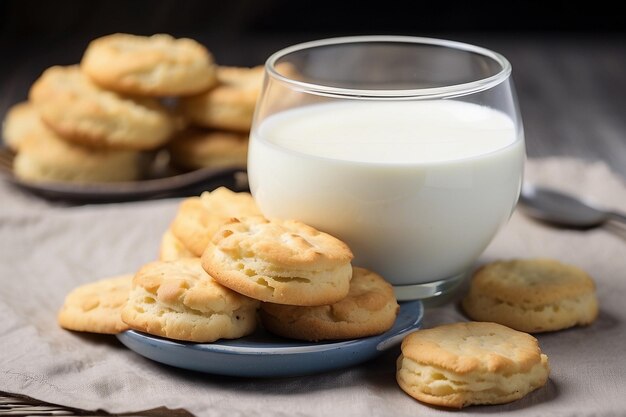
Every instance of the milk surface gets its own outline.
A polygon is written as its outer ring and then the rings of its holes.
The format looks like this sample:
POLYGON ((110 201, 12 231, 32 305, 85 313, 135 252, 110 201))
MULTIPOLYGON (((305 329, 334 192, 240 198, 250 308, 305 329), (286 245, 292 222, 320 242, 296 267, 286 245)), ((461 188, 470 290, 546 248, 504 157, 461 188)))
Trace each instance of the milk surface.
POLYGON ((437 162, 454 160, 481 155, 500 149, 514 142, 516 138, 515 128, 511 119, 505 114, 488 108, 462 102, 438 100, 433 102, 360 102, 335 105, 317 105, 282 113, 267 120, 259 130, 260 138, 281 147, 311 155, 350 161, 395 164, 437 162))
POLYGON ((313 105, 289 110, 268 117, 255 127, 251 136, 248 168, 251 190, 264 214, 269 217, 296 218, 345 240, 356 254, 354 264, 377 271, 395 285, 422 283, 452 277, 467 270, 488 244, 500 226, 506 222, 516 203, 521 183, 525 146, 512 119, 502 112, 475 104, 452 100, 435 101, 349 102, 313 105))

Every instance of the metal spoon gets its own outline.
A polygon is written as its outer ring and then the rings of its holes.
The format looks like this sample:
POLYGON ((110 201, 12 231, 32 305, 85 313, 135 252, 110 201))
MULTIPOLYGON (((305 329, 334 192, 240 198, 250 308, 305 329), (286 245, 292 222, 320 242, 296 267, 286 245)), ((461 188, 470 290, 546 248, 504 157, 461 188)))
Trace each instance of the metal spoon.
POLYGON ((601 225, 609 221, 614 221, 626 224, 626 215, 618 212, 604 210, 588 202, 567 194, 551 189, 529 185, 525 185, 522 189, 520 200, 521 205, 524 212, 531 217, 563 227, 578 228, 582 229, 596 227, 601 225))

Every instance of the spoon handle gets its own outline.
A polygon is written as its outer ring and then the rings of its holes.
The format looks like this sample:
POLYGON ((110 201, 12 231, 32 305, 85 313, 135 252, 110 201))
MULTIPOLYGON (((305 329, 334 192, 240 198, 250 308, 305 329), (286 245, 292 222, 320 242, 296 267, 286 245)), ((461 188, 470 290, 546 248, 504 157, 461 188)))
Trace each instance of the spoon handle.
POLYGON ((608 214, 610 220, 626 224, 626 215, 622 213, 618 212, 609 212, 608 214))

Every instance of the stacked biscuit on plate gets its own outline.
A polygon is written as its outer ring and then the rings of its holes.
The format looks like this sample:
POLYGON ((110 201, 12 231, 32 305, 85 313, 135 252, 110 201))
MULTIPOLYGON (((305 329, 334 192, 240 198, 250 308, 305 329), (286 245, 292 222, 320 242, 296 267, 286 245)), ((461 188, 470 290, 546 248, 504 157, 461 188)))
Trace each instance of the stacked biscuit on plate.
POLYGON ((54 181, 99 182, 136 180, 142 177, 150 154, 167 147, 171 154, 172 164, 179 169, 220 168, 228 166, 245 166, 248 134, 257 97, 261 88, 263 72, 261 67, 250 68, 217 67, 210 52, 202 45, 191 39, 177 39, 165 34, 146 37, 123 34, 114 34, 97 39, 90 43, 79 65, 53 67, 46 70, 31 88, 28 102, 18 104, 9 110, 4 122, 3 135, 7 146, 16 152, 14 171, 17 177, 27 181, 54 181))
POLYGON ((392 327, 399 309, 391 285, 375 273, 351 265, 352 253, 346 244, 336 238, 295 220, 266 219, 261 214, 250 194, 232 192, 224 187, 183 201, 175 218, 162 237, 159 260, 145 265, 133 276, 116 277, 79 287, 69 294, 58 316, 61 326, 72 330, 115 333, 129 328, 172 339, 196 342, 211 342, 224 338, 237 338, 252 333, 257 325, 257 313, 267 331, 281 336, 309 341, 359 338, 383 333, 392 327))
POLYGON ((173 164, 184 169, 196 169, 206 167, 246 166, 248 139, 256 103, 262 86, 263 76, 263 67, 259 66, 252 68, 220 67, 216 70, 217 83, 216 87, 203 94, 186 97, 180 100, 180 112, 188 122, 190 126, 178 134, 170 143, 169 149, 173 164))
MULTIPOLYGON (((136 274, 114 277, 79 287, 68 295, 58 317, 61 326, 72 330, 102 333, 115 333, 132 329, 171 339, 207 343, 246 336, 254 331, 259 321, 266 330, 279 336, 308 341, 351 339, 380 334, 392 327, 399 309, 391 285, 376 273, 351 265, 353 255, 347 245, 336 238, 295 220, 268 219, 262 216, 251 195, 220 188, 182 201, 175 217, 161 239, 159 259, 141 267, 136 274)), ((477 321, 456 323, 413 332, 403 339, 395 377, 401 389, 419 401, 440 406, 459 408, 474 404, 500 404, 521 398, 547 382, 549 372, 548 357, 542 353, 537 340, 526 332, 553 331, 593 321, 599 312, 593 280, 582 270, 547 258, 493 262, 477 270, 462 304, 468 315, 477 321)))

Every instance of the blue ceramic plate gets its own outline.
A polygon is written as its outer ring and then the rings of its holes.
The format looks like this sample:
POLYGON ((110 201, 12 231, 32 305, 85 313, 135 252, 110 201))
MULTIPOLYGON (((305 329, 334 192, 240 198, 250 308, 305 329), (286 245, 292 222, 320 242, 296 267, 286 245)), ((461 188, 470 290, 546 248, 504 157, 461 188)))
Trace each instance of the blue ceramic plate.
POLYGON ((222 340, 207 344, 181 342, 154 336, 130 330, 117 335, 118 339, 129 348, 139 354, 155 361, 181 368, 215 374, 248 377, 279 377, 303 375, 323 372, 355 365, 371 359, 388 349, 400 343, 405 335, 420 328, 423 315, 423 307, 420 301, 401 303, 400 311, 393 328, 381 335, 345 341, 312 343, 280 338, 273 336, 261 329, 252 335, 233 340, 222 340))

